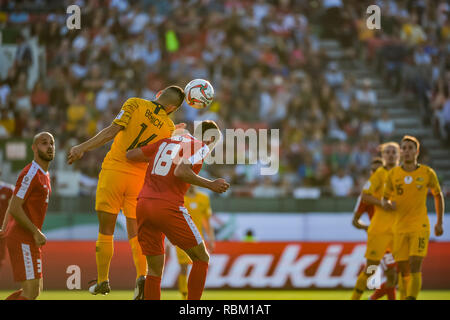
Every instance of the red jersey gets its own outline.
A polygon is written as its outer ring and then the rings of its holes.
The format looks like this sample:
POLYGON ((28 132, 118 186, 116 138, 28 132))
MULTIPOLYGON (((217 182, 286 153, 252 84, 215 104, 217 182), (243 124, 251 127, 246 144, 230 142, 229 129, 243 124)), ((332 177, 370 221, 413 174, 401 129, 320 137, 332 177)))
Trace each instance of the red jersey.
MULTIPOLYGON (((51 193, 51 189, 49 173, 45 171, 34 161, 23 169, 18 178, 14 192, 14 195, 24 200, 23 209, 30 220, 37 228, 41 229, 43 224, 48 205, 49 197, 51 193)), ((8 229, 8 237, 24 241, 34 241, 31 233, 27 229, 22 228, 13 218, 8 229)))
POLYGON ((13 194, 14 188, 12 185, 1 182, 0 183, 0 228, 1 228, 9 203, 9 201, 11 198, 13 194))
POLYGON ((193 170, 197 175, 202 168, 203 160, 209 152, 208 146, 202 142, 196 139, 189 133, 184 135, 163 139, 153 144, 142 147, 141 149, 145 155, 150 159, 146 173, 144 185, 138 197, 139 198, 161 199, 166 200, 178 206, 184 204, 184 196, 191 185, 174 176, 174 171, 179 158, 183 158, 188 159, 193 166, 193 170))
POLYGON ((369 217, 371 220, 374 214, 374 209, 375 211, 374 205, 368 204, 363 201, 362 202, 361 195, 360 195, 357 200, 357 202, 354 211, 355 213, 359 213, 364 214, 362 213, 367 213, 369 217))

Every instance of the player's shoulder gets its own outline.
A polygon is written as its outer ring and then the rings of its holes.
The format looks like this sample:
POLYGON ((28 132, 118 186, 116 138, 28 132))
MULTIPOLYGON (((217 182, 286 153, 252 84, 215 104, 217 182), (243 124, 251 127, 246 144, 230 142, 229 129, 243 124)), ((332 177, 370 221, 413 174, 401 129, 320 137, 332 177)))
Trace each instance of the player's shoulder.
POLYGON ((23 177, 31 179, 37 175, 43 175, 48 176, 48 172, 46 172, 42 169, 40 165, 34 161, 33 161, 26 166, 24 168, 19 175, 19 177, 23 177))
POLYGON ((420 169, 427 172, 434 172, 434 169, 427 165, 423 164, 419 164, 419 169, 420 169))
POLYGON ((386 175, 387 171, 385 167, 381 166, 382 167, 377 168, 377 170, 371 175, 370 180, 377 179, 384 177, 386 175))
POLYGON ((434 169, 431 167, 427 165, 420 164, 420 167, 421 171, 430 176, 436 176, 437 178, 437 175, 434 169))

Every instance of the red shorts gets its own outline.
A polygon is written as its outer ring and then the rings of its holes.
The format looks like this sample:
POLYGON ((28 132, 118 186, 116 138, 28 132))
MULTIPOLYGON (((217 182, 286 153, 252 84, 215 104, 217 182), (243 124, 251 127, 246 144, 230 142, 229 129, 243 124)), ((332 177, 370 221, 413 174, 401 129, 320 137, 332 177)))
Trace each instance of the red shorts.
POLYGON ((164 236, 167 236, 170 242, 184 250, 194 247, 201 243, 203 240, 199 232, 187 210, 182 206, 177 207, 164 200, 156 199, 148 199, 142 198, 137 201, 136 215, 138 230, 138 240, 142 249, 143 254, 147 256, 164 254, 164 236))
POLYGON ((41 250, 34 244, 7 237, 6 240, 10 258, 11 264, 13 270, 14 280, 17 282, 22 282, 26 280, 38 279, 42 278, 42 263, 41 250))

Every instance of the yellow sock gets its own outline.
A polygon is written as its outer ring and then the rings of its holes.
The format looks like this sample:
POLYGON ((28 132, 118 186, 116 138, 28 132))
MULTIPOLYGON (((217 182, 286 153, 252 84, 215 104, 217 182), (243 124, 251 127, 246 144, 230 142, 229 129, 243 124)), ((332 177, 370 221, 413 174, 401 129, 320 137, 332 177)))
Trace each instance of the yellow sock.
POLYGON ((98 239, 96 243, 96 258, 98 278, 97 279, 97 284, 108 280, 110 264, 113 254, 114 250, 113 241, 113 235, 106 235, 99 233, 98 235, 98 239))
POLYGON ((178 282, 179 290, 184 300, 188 299, 187 298, 188 287, 187 286, 187 276, 188 275, 180 274, 178 278, 178 282))
POLYGON ((364 271, 362 271, 358 277, 355 287, 353 291, 351 299, 354 300, 359 300, 361 297, 365 289, 366 289, 368 276, 366 275, 364 271))
POLYGON ((134 262, 136 269, 136 275, 137 273, 136 279, 147 274, 147 264, 146 257, 142 254, 142 250, 138 241, 137 235, 131 239, 129 239, 130 247, 131 245, 132 254, 134 262))
POLYGON ((411 278, 409 282, 409 284, 407 288, 407 299, 412 299, 410 298, 416 299, 421 289, 422 281, 422 276, 421 272, 416 272, 418 273, 411 273, 411 278))

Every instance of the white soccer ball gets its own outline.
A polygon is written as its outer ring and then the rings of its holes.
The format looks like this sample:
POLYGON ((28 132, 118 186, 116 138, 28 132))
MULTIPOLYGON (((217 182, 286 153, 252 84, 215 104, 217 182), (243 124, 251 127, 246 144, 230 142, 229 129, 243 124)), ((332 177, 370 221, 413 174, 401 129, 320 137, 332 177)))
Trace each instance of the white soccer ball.
POLYGON ((189 82, 186 86, 184 90, 185 94, 185 98, 188 105, 195 108, 200 109, 208 107, 212 103, 214 96, 214 89, 208 80, 201 79, 196 79, 189 82))

